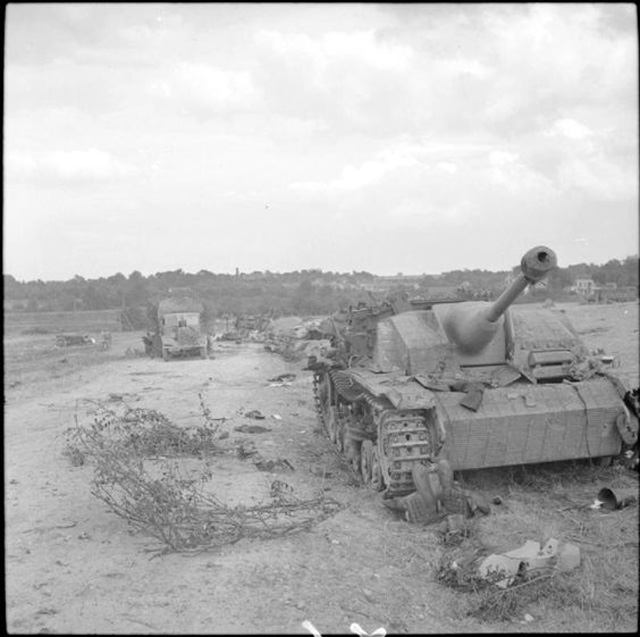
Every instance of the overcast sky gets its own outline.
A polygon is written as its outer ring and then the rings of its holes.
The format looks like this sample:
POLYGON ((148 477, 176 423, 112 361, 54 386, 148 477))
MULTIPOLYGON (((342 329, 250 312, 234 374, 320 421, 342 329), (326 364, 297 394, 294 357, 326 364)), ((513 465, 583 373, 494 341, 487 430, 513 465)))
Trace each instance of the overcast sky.
POLYGON ((505 270, 517 264, 524 250, 543 243, 556 251, 561 267, 582 261, 600 263, 638 253, 638 41, 635 4, 47 4, 8 4, 4 77, 4 271, 20 280, 90 278, 140 270, 144 275, 181 268, 187 272, 284 271, 318 268, 324 271, 421 274, 461 268, 505 270))

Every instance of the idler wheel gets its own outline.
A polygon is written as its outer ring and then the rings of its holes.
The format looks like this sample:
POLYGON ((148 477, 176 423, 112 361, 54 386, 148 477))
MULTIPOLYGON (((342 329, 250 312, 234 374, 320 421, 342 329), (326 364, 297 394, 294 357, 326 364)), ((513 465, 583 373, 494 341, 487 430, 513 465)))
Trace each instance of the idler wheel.
POLYGON ((369 440, 364 440, 361 447, 360 470, 364 483, 370 486, 372 477, 372 463, 373 443, 369 440))

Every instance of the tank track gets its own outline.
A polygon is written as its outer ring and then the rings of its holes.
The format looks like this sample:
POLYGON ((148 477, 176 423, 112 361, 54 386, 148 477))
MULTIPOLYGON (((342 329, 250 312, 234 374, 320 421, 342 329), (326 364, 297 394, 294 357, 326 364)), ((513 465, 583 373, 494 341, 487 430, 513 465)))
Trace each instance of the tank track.
POLYGON ((430 466, 438 451, 435 433, 428 427, 423 415, 419 411, 399 410, 392 407, 384 400, 349 382, 348 376, 340 370, 330 370, 323 372, 314 372, 313 381, 314 401, 318 420, 339 453, 348 460, 364 482, 377 490, 385 489, 384 498, 391 498, 409 494, 416 490, 412 475, 412 467, 417 463, 430 466), (357 402, 361 407, 356 411, 357 402))

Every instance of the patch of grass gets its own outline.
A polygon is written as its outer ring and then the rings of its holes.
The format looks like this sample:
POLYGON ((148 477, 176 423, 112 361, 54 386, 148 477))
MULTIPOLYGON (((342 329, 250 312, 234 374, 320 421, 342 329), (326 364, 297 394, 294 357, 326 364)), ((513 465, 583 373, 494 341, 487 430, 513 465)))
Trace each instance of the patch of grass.
POLYGON ((621 466, 601 467, 586 461, 533 466, 468 473, 461 477, 466 488, 483 493, 487 499, 500 494, 503 503, 492 507, 491 515, 478 519, 474 537, 464 538, 456 545, 445 545, 439 571, 439 581, 459 590, 464 596, 464 607, 469 615, 482 621, 503 621, 528 612, 537 617, 557 616, 561 624, 570 630, 572 621, 592 621, 596 630, 633 629, 638 617, 638 509, 635 503, 626 508, 609 512, 590 508, 601 487, 608 486, 619 496, 638 492, 638 474, 621 466), (528 580, 520 586, 503 589, 476 582, 465 569, 465 554, 476 560, 489 553, 502 553, 523 545, 528 539, 544 544, 549 537, 580 547, 581 565, 571 573, 553 573, 543 580, 528 580), (457 559, 464 568, 451 572, 451 562, 457 559))

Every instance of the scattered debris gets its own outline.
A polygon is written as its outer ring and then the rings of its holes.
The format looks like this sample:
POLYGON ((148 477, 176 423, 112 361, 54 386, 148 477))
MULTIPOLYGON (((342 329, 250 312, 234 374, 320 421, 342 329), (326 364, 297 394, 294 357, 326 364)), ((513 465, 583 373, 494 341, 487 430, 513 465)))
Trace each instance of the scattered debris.
POLYGON ((109 397, 108 401, 111 402, 136 401, 140 401, 140 398, 138 395, 130 393, 109 393, 109 397))
POLYGON ((258 451, 254 442, 250 440, 241 441, 236 448, 236 454, 238 458, 243 459, 258 454, 258 451))
POLYGON ((560 544, 556 539, 552 538, 541 548, 538 542, 527 540, 522 547, 503 554, 492 554, 487 557, 479 564, 478 569, 479 576, 484 579, 491 578, 493 583, 502 588, 510 586, 518 576, 538 570, 555 568, 559 572, 564 572, 572 570, 580 565, 580 551, 577 546, 569 543, 560 544))
POLYGON ((234 427, 234 430, 244 433, 248 433, 252 434, 263 433, 271 431, 271 429, 257 425, 250 425, 245 424, 234 427))
POLYGON ((292 464, 287 459, 267 460, 261 458, 254 461, 254 464, 258 470, 265 472, 281 472, 293 471, 295 470, 292 464))
POLYGON ((637 497, 633 495, 626 496, 619 500, 613 491, 606 487, 600 490, 593 504, 589 505, 589 508, 596 510, 603 509, 607 511, 611 511, 624 508, 636 502, 637 502, 637 497))
POLYGON ((297 374, 293 373, 283 373, 279 375, 272 378, 267 379, 269 383, 270 382, 274 382, 291 381, 295 379, 297 374))
POLYGON ((527 619, 525 613, 535 603, 542 599, 557 601, 575 592, 575 581, 564 576, 580 564, 580 553, 578 547, 570 543, 562 544, 551 538, 541 550, 539 543, 528 541, 520 548, 501 555, 487 555, 483 547, 478 548, 476 543, 467 543, 465 547, 445 550, 437 568, 437 579, 443 584, 461 592, 470 593, 467 615, 482 621, 504 621, 525 617, 525 623, 534 619, 527 619))

